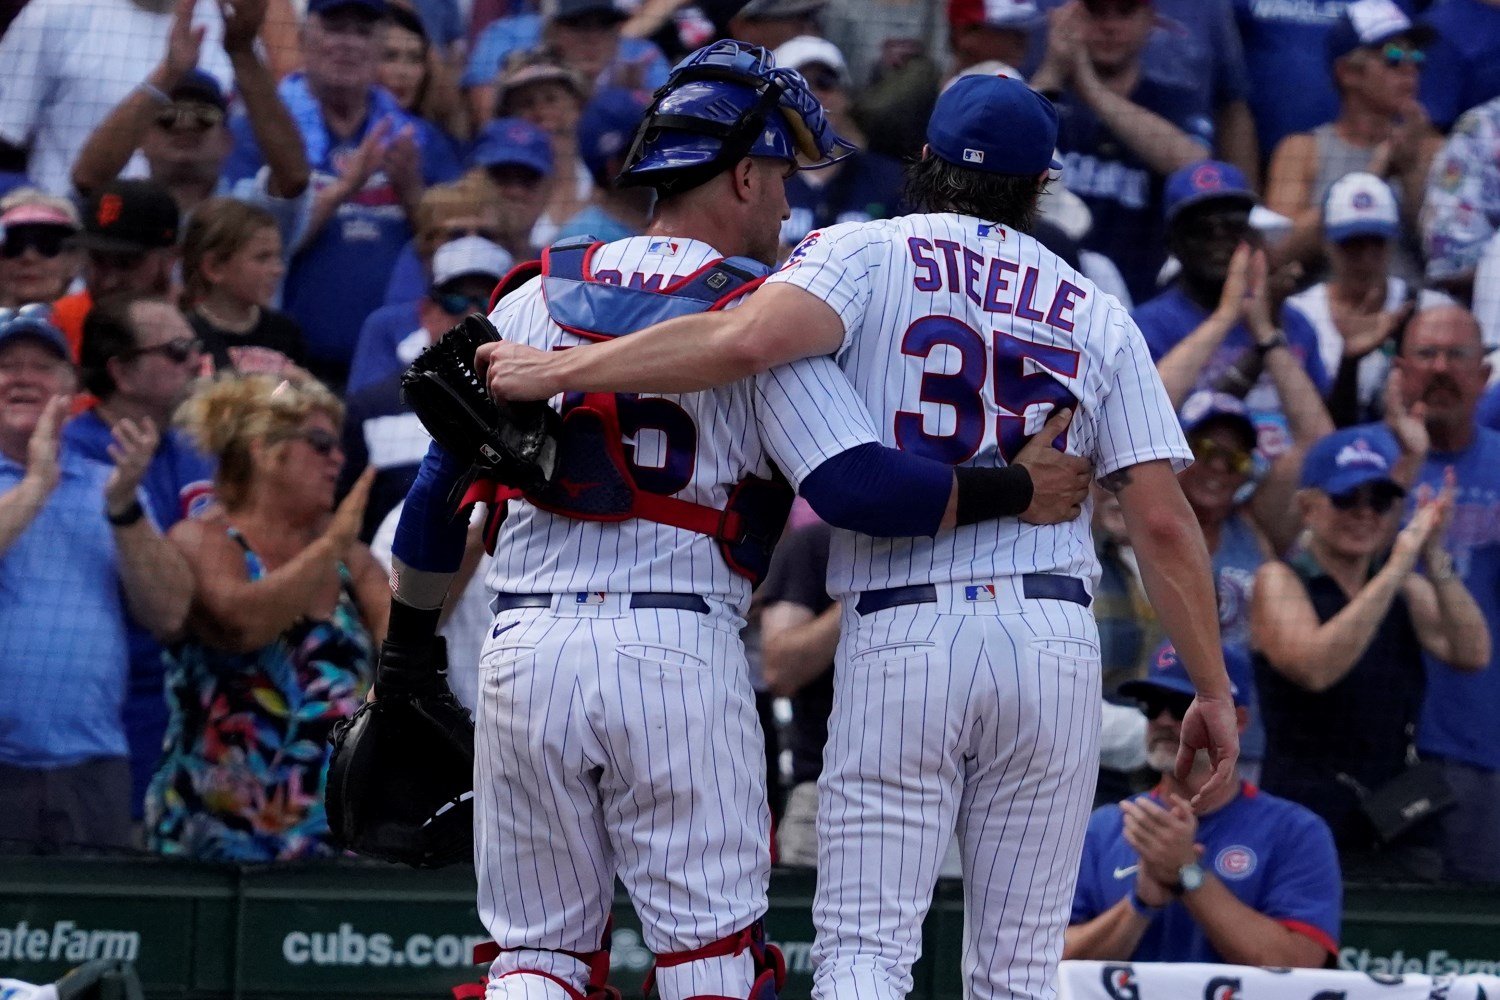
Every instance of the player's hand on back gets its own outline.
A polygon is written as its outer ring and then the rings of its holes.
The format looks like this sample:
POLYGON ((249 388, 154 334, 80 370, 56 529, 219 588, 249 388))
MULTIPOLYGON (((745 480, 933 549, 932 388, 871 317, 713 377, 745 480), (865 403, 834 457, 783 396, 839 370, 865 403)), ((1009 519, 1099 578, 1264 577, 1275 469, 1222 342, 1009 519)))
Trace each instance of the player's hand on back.
POLYGON ((553 384, 548 371, 553 355, 527 346, 501 341, 480 345, 475 356, 475 370, 486 379, 491 396, 498 402, 546 400, 562 391, 562 387, 553 384))
POLYGON ((1072 409, 1063 409, 1052 413, 1041 431, 1030 439, 1011 464, 1026 467, 1032 481, 1033 495, 1030 505, 1019 517, 1024 522, 1041 525, 1071 521, 1080 516, 1082 504, 1088 496, 1094 465, 1089 459, 1067 454, 1052 447, 1057 438, 1065 432, 1073 416, 1072 409))

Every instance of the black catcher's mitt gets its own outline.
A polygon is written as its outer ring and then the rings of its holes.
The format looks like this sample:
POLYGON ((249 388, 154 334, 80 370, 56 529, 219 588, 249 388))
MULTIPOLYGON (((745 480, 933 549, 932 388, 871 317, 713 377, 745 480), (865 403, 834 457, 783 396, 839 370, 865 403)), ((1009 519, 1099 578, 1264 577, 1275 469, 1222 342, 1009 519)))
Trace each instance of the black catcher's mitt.
POLYGON ((468 711, 459 704, 446 686, 446 642, 436 636, 417 649, 384 643, 376 676, 376 700, 363 705, 352 717, 335 725, 331 738, 333 748, 325 797, 331 834, 337 845, 361 855, 428 869, 472 860, 474 727, 468 711))
POLYGON ((542 488, 551 478, 555 468, 561 417, 545 401, 496 404, 473 365, 477 347, 499 339, 496 329, 484 316, 472 313, 423 352, 401 377, 401 395, 439 445, 452 455, 470 462, 477 476, 527 491, 542 488))

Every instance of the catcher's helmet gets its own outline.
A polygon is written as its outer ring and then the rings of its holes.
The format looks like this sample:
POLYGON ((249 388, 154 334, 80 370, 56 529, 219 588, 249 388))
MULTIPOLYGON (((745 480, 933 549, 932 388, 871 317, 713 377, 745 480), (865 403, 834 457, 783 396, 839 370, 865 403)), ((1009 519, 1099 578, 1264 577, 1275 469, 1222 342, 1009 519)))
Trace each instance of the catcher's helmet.
POLYGON ((765 156, 796 162, 805 170, 826 166, 849 155, 855 148, 836 134, 802 76, 794 70, 776 67, 770 54, 760 47, 725 39, 695 51, 674 68, 666 84, 656 92, 628 152, 617 183, 621 186, 650 186, 665 194, 676 194, 701 185, 746 156, 765 156))

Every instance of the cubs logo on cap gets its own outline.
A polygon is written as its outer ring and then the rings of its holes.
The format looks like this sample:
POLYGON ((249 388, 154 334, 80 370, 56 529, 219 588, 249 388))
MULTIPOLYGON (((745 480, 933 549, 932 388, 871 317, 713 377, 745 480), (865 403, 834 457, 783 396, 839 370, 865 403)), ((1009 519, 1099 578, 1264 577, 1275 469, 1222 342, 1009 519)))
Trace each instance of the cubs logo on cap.
POLYGON ((1248 209, 1256 204, 1258 199, 1244 174, 1236 167, 1226 162, 1207 160, 1180 168, 1168 177, 1164 189, 1165 217, 1169 225, 1182 210, 1192 205, 1214 200, 1221 200, 1239 203, 1248 209))
POLYGON ((1390 477, 1398 454, 1394 438, 1383 428, 1369 428, 1354 427, 1334 432, 1315 443, 1305 457, 1300 486, 1305 488, 1318 489, 1332 496, 1345 495, 1367 484, 1383 483, 1398 495, 1404 495, 1405 490, 1390 477))
POLYGON ((1339 243, 1358 237, 1371 236, 1393 241, 1399 233, 1399 211, 1394 193, 1383 179, 1368 172, 1353 172, 1339 179, 1330 187, 1324 201, 1324 235, 1330 242, 1339 243))

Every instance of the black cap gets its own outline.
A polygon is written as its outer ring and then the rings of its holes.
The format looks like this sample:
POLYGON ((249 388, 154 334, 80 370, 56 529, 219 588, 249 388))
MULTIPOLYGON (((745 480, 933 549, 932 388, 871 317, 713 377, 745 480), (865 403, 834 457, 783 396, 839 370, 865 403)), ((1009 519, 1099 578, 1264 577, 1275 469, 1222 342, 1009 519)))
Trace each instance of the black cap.
POLYGON ((566 22, 588 18, 601 18, 623 23, 630 16, 616 4, 615 0, 554 0, 546 9, 550 20, 566 22))
POLYGON ((227 111, 228 103, 223 91, 217 80, 211 75, 199 69, 194 69, 183 76, 170 90, 168 96, 172 101, 197 102, 212 105, 223 111, 227 111))
POLYGON ((89 197, 86 203, 83 222, 84 229, 78 240, 87 249, 105 252, 142 252, 175 246, 178 238, 180 212, 176 203, 164 187, 150 181, 126 180, 113 182, 89 197))

